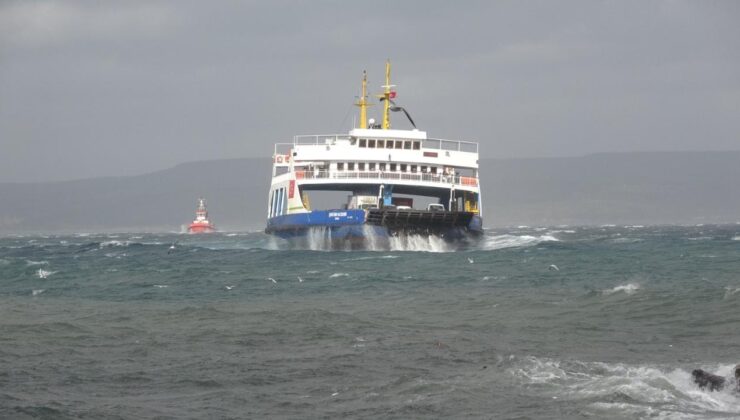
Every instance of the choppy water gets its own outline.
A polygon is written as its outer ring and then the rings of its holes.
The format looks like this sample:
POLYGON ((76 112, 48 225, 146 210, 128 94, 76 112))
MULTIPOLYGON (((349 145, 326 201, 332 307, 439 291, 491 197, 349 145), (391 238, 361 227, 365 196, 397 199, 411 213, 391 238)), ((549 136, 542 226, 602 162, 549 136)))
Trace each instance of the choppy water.
POLYGON ((332 252, 281 249, 283 245, 259 233, 219 234, 202 236, 137 234, 12 237, 0 238, 0 418, 304 418, 327 417, 374 418, 642 418, 740 418, 740 392, 703 392, 691 383, 689 371, 697 367, 729 376, 731 367, 740 362, 740 225, 681 227, 526 228, 490 231, 481 244, 454 252, 422 252, 418 250, 446 251, 445 244, 418 238, 399 240, 390 251, 332 252))

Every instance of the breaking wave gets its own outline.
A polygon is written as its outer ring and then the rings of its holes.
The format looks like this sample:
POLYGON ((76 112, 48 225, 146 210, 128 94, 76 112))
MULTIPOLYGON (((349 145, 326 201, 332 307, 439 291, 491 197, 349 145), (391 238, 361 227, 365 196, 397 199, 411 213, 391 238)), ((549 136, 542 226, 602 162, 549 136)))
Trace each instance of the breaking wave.
MULTIPOLYGON (((662 418, 669 417, 696 418, 736 416, 740 414, 740 396, 732 387, 717 393, 699 389, 692 381, 690 372, 695 366, 682 367, 639 365, 595 362, 563 361, 545 358, 529 357, 519 360, 513 357, 514 365, 507 371, 524 386, 540 395, 544 395, 555 400, 583 403, 591 410, 593 416, 602 417, 630 415, 635 418, 655 417, 662 418)), ((733 365, 710 366, 707 370, 729 378, 732 372, 733 365)))
POLYGON ((605 295, 609 295, 620 292, 624 292, 625 294, 630 295, 635 293, 642 287, 637 283, 626 283, 628 284, 619 285, 611 289, 606 289, 601 292, 605 295))
POLYGON ((487 236, 481 244, 481 250, 494 250, 506 248, 520 247, 536 245, 543 242, 559 242, 559 240, 553 236, 549 235, 534 236, 528 235, 515 235, 505 234, 503 235, 487 236))

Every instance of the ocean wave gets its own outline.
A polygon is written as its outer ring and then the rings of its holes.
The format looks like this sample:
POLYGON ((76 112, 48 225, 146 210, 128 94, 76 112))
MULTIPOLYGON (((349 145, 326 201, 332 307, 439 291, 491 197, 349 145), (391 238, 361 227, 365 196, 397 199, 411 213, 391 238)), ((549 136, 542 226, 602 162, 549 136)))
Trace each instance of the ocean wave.
POLYGON ((27 266, 43 265, 47 265, 50 263, 47 261, 39 261, 29 260, 25 260, 27 266))
POLYGON ((350 275, 347 273, 337 272, 339 273, 334 273, 329 276, 329 278, 347 277, 350 275))
MULTIPOLYGON (((623 415, 627 414, 636 417, 669 417, 698 415, 696 417, 740 415, 740 398, 733 388, 718 392, 712 392, 700 389, 693 383, 690 372, 695 366, 681 367, 641 365, 632 365, 617 363, 566 361, 545 358, 527 357, 520 360, 516 359, 508 372, 526 387, 535 389, 538 395, 545 395, 561 401, 586 402, 596 416, 623 415)), ((717 365, 706 369, 726 377, 731 376, 733 365, 717 365)))
POLYGON ((454 250, 453 246, 440 237, 431 235, 398 235, 390 238, 389 241, 391 251, 406 251, 429 252, 449 252, 454 250))
POLYGON ((494 250, 506 248, 530 246, 545 242, 559 242, 559 239, 549 234, 539 236, 523 235, 515 235, 505 234, 503 235, 489 236, 485 238, 481 244, 480 250, 494 250))
POLYGON ((726 286, 725 289, 724 299, 728 299, 734 295, 740 292, 740 287, 734 286, 726 286))
POLYGON ((611 289, 606 289, 601 292, 605 295, 609 295, 620 292, 624 292, 625 294, 630 295, 635 293, 642 287, 637 283, 626 283, 628 284, 619 285, 611 289))
POLYGON ((36 296, 41 294, 45 292, 46 289, 33 289, 32 292, 32 296, 36 296))
POLYGON ((731 240, 736 241, 740 241, 740 235, 736 236, 735 236, 731 238, 731 240))
POLYGON ((36 273, 39 279, 45 279, 58 272, 56 271, 51 271, 47 270, 39 269, 36 273))

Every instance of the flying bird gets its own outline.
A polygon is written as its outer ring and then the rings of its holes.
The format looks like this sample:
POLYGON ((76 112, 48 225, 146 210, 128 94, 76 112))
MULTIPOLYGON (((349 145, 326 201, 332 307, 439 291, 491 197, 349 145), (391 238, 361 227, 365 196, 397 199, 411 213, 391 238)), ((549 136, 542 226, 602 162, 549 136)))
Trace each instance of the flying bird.
POLYGON ((473 264, 474 262, 474 260, 472 258, 468 257, 467 259, 470 264, 473 264))
POLYGON ((299 276, 297 276, 298 279, 301 284, 303 281, 303 279, 299 276))
POLYGON ((547 268, 552 271, 559 271, 559 267, 554 264, 551 265, 547 268))
POLYGON ((272 283, 276 284, 277 282, 274 278, 270 277, 267 279, 273 282, 272 283))

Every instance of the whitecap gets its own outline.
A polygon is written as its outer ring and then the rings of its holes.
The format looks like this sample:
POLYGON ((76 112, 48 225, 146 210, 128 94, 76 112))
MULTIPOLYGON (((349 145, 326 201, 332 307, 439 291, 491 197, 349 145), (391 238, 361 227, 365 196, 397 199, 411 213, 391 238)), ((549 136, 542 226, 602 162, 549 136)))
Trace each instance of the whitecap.
POLYGON ((153 287, 158 288, 167 288, 170 286, 166 285, 162 285, 157 284, 153 285, 153 287))
POLYGON ((51 271, 40 269, 36 272, 36 273, 39 278, 41 279, 45 279, 54 274, 58 272, 54 271, 51 271))
POLYGON ((549 235, 534 236, 528 235, 517 235, 503 234, 505 235, 488 236, 482 241, 480 248, 483 250, 494 250, 515 247, 520 247, 536 245, 543 242, 560 242, 556 237, 549 235))
POLYGON ((527 387, 535 386, 539 396, 562 400, 587 401, 590 408, 600 411, 595 417, 612 417, 616 412, 621 417, 626 413, 635 418, 656 417, 661 418, 692 417, 701 414, 712 417, 734 417, 740 414, 740 399, 732 388, 717 393, 699 389, 692 381, 690 371, 695 367, 700 367, 724 377, 731 377, 733 365, 677 367, 649 365, 632 365, 617 363, 566 361, 545 358, 529 357, 521 359, 513 356, 513 366, 506 371, 527 387), (614 401, 614 394, 626 397, 620 401, 614 401))
POLYGON ((110 240, 112 241, 107 241, 101 242, 99 246, 100 248, 111 247, 125 247, 130 245, 132 243, 129 241, 110 240))
POLYGON ((41 293, 45 292, 45 289, 33 289, 32 292, 32 296, 36 296, 41 294, 41 293))
POLYGON ((605 295, 610 295, 619 292, 623 292, 629 295, 636 293, 641 287, 638 283, 629 283, 627 284, 619 285, 611 289, 606 289, 601 292, 605 295))
POLYGON ((726 286, 725 289, 724 299, 727 299, 736 294, 740 291, 740 287, 728 286, 726 286))
POLYGON ((731 238, 731 240, 736 241, 740 241, 740 235, 736 236, 735 236, 731 238))
POLYGON ((330 275, 329 278, 347 277, 350 275, 347 273, 334 273, 330 275))
POLYGON ((41 261, 25 260, 27 266, 42 265, 47 265, 50 263, 47 261, 43 260, 41 261))

